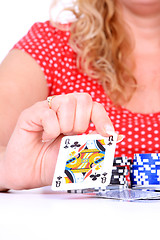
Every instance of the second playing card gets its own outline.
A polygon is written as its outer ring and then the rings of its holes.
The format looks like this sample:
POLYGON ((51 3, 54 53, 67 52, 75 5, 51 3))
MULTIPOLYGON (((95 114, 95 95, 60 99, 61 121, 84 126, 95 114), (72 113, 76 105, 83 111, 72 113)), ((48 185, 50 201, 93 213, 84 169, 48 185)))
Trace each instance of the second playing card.
POLYGON ((56 166, 55 172, 52 184, 52 190, 64 190, 81 189, 107 186, 110 182, 112 167, 114 156, 117 138, 117 133, 107 138, 102 136, 98 134, 70 136, 63 137, 61 144, 56 166))

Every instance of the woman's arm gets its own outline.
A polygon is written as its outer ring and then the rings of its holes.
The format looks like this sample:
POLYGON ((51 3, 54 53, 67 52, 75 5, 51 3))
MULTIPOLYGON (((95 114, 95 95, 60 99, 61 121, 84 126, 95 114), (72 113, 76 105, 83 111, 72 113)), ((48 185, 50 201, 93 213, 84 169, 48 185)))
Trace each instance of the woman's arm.
POLYGON ((45 99, 47 96, 47 87, 44 74, 34 59, 26 53, 19 50, 15 49, 9 52, 9 53, 3 61, 0 66, 0 191, 6 191, 5 182, 4 169, 3 162, 5 154, 7 144, 9 140, 15 126, 18 118, 21 112, 26 108, 32 105, 37 101, 45 99))
POLYGON ((5 183, 4 174, 5 176, 3 165, 4 162, 3 162, 6 149, 6 147, 0 146, 0 192, 2 191, 6 191, 9 190, 5 187, 5 183))
POLYGON ((0 124, 1 128, 0 135, 0 145, 4 146, 7 144, 10 137, 17 121, 18 117, 23 110, 28 107, 34 104, 35 102, 46 99, 48 93, 47 86, 44 74, 40 67, 32 57, 28 54, 20 50, 14 49, 9 53, 0 66, 0 124))

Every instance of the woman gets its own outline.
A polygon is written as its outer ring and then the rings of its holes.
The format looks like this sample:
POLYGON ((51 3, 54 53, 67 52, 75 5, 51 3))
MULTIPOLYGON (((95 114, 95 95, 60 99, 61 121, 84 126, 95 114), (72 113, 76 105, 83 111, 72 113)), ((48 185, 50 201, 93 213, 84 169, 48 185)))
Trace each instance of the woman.
POLYGON ((72 10, 76 17, 76 22, 63 26, 47 22, 34 24, 26 36, 17 43, 2 63, 0 69, 0 81, 1 85, 0 92, 1 130, 0 137, 1 141, 0 168, 0 186, 2 191, 6 189, 23 189, 51 185, 61 138, 65 135, 80 134, 94 130, 107 137, 113 130, 125 135, 125 139, 117 146, 116 156, 131 156, 136 152, 160 152, 159 140, 160 98, 159 92, 160 86, 159 82, 160 56, 160 4, 159 0, 84 0, 80 0, 75 3, 77 11, 72 10), (50 95, 55 95, 48 104, 46 98, 50 95))

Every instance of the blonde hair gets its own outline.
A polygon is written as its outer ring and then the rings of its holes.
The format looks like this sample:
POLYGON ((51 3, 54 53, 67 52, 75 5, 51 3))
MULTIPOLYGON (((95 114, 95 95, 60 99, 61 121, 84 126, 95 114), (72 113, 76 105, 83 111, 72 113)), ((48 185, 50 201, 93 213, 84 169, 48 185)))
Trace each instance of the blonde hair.
POLYGON ((114 104, 118 105, 122 102, 128 101, 136 87, 136 81, 131 72, 126 66, 127 58, 129 56, 131 48, 131 41, 129 41, 128 33, 124 27, 124 23, 122 19, 120 8, 116 2, 116 0, 76 0, 72 8, 68 8, 75 16, 75 21, 71 23, 70 30, 71 32, 70 43, 72 47, 77 54, 77 67, 82 71, 92 78, 97 79, 100 81, 105 91, 114 104), (129 88, 128 94, 124 94, 125 90, 129 88), (78 7, 78 11, 75 11, 76 7, 78 7))

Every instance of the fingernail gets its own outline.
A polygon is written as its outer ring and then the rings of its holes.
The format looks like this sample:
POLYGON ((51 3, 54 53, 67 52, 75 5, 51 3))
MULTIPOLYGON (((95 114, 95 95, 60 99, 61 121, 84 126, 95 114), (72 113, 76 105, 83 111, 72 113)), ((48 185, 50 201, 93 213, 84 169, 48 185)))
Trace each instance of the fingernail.
POLYGON ((111 136, 115 134, 115 131, 107 131, 107 134, 111 136))
POLYGON ((109 125, 107 125, 105 129, 106 133, 109 135, 114 135, 115 133, 115 131, 113 127, 109 125))
POLYGON ((125 137, 125 135, 119 134, 118 136, 117 143, 121 142, 125 137))

